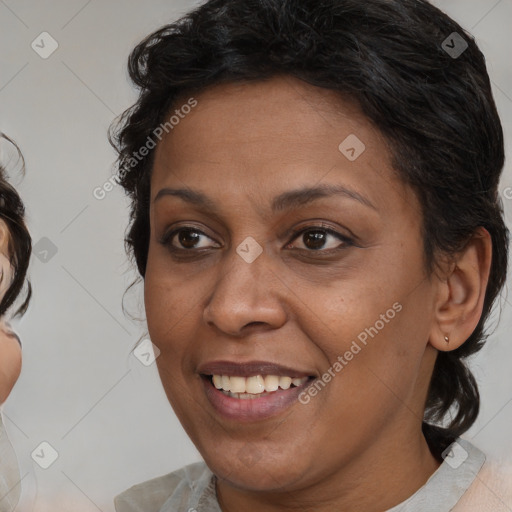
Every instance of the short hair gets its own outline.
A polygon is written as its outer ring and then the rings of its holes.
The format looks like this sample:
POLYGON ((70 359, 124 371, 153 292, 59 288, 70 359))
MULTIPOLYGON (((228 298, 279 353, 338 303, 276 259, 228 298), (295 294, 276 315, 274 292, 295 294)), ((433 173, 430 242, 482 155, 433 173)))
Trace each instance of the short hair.
POLYGON ((110 140, 118 152, 118 179, 131 199, 130 222, 125 241, 141 276, 145 274, 149 242, 149 211, 150 181, 154 151, 139 160, 133 158, 180 98, 220 83, 262 81, 282 74, 339 93, 340 97, 354 99, 366 117, 378 128, 388 142, 394 169, 402 181, 414 189, 422 208, 425 267, 431 276, 442 256, 453 256, 463 248, 480 225, 492 235, 492 264, 481 317, 473 333, 457 350, 438 353, 425 406, 423 432, 436 456, 474 423, 479 411, 478 387, 465 359, 479 350, 488 336, 483 327, 506 279, 509 234, 505 225, 498 185, 504 162, 503 132, 493 97, 484 57, 471 35, 438 8, 422 0, 209 0, 178 20, 154 32, 137 45, 128 59, 129 76, 140 92, 137 102, 111 126, 110 140))
MULTIPOLYGON (((8 231, 7 255, 14 269, 13 279, 0 303, 0 317, 4 315, 22 293, 26 281, 27 286, 21 303, 14 315, 23 315, 28 307, 32 292, 30 283, 26 278, 30 260, 32 246, 31 237, 25 223, 25 207, 17 191, 7 180, 7 171, 0 162, 0 217, 6 224, 8 231)), ((17 145, 8 137, 0 131, 0 138, 8 142, 15 148, 22 165, 22 172, 24 172, 24 159, 17 145)))

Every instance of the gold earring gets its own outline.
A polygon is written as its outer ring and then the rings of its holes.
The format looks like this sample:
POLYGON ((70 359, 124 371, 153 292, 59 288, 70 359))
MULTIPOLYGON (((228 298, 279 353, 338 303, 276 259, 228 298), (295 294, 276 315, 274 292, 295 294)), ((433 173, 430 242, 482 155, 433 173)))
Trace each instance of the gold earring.
POLYGON ((449 341, 449 337, 445 335, 444 338, 445 341, 448 345, 449 341))

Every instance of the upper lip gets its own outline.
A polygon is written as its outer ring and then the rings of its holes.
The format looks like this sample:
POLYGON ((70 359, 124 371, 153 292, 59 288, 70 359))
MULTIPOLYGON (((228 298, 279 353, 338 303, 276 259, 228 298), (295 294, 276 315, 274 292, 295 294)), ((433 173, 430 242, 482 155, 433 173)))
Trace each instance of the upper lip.
POLYGON ((313 376, 314 372, 304 371, 266 361, 256 361, 240 362, 223 360, 209 362, 202 364, 198 367, 198 373, 205 375, 215 375, 238 376, 250 377, 256 375, 265 375, 288 376, 294 378, 299 378, 313 376))

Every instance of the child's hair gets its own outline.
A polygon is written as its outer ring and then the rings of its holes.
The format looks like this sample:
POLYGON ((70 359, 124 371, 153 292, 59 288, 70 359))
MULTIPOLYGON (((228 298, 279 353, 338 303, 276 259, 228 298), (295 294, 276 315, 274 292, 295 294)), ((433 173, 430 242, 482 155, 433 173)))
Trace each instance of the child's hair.
MULTIPOLYGON (((32 245, 30 235, 24 221, 25 211, 24 205, 16 190, 7 182, 7 172, 0 161, 0 217, 5 223, 8 229, 8 252, 7 256, 14 270, 13 280, 0 303, 0 318, 11 307, 22 291, 26 280, 27 269, 29 265, 32 245)), ((27 310, 31 295, 31 286, 28 280, 25 295, 15 314, 21 315, 27 310)), ((4 134, 0 132, 0 139, 7 141, 15 148, 22 164, 22 173, 24 170, 24 163, 23 156, 14 142, 4 134)))
POLYGON ((149 214, 150 180, 154 152, 137 159, 133 156, 153 138, 179 100, 216 84, 267 80, 279 75, 291 76, 356 101, 364 113, 386 138, 397 174, 415 191, 422 206, 425 268, 431 276, 442 256, 456 255, 481 225, 492 235, 492 263, 481 319, 468 340, 459 349, 438 353, 426 403, 423 430, 435 455, 473 424, 479 412, 479 391, 464 359, 480 350, 488 334, 483 327, 506 279, 509 236, 497 187, 504 162, 503 132, 493 98, 484 58, 471 35, 440 10, 423 0, 209 0, 179 20, 151 34, 134 49, 129 58, 129 75, 140 91, 137 103, 123 114, 111 131, 111 141, 118 152, 118 179, 131 199, 130 224, 126 239, 127 251, 132 252, 141 277, 145 274, 149 241, 149 214), (462 51, 459 56, 449 49, 462 51))

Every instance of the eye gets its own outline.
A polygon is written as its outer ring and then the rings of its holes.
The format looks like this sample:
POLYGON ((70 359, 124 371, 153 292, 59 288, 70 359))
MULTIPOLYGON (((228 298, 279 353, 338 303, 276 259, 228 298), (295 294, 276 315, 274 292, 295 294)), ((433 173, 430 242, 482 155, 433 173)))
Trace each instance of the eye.
MULTIPOLYGON (((303 246, 304 247, 298 247, 299 250, 306 250, 310 252, 314 251, 329 252, 337 251, 351 245, 353 240, 331 229, 320 226, 311 226, 309 227, 295 232, 293 240, 299 239, 303 246)), ((291 242, 285 247, 287 248, 291 248, 291 242)))
MULTIPOLYGON (((160 242, 172 251, 181 250, 188 251, 186 250, 200 249, 209 247, 207 244, 207 240, 213 240, 197 228, 187 227, 182 227, 165 234, 160 242)), ((216 246, 218 247, 218 245, 215 241, 216 246)))
MULTIPOLYGON (((330 228, 319 226, 311 226, 304 229, 295 231, 292 240, 299 239, 303 246, 295 249, 311 252, 319 252, 328 253, 337 251, 353 244, 352 240, 330 228)), ((183 251, 189 252, 210 247, 221 247, 218 243, 197 228, 191 227, 180 227, 165 234, 160 241, 161 244, 168 247, 170 251, 175 252, 183 251), (214 245, 208 243, 209 239, 214 245)), ((294 248, 291 242, 286 245, 286 248, 294 248)))

